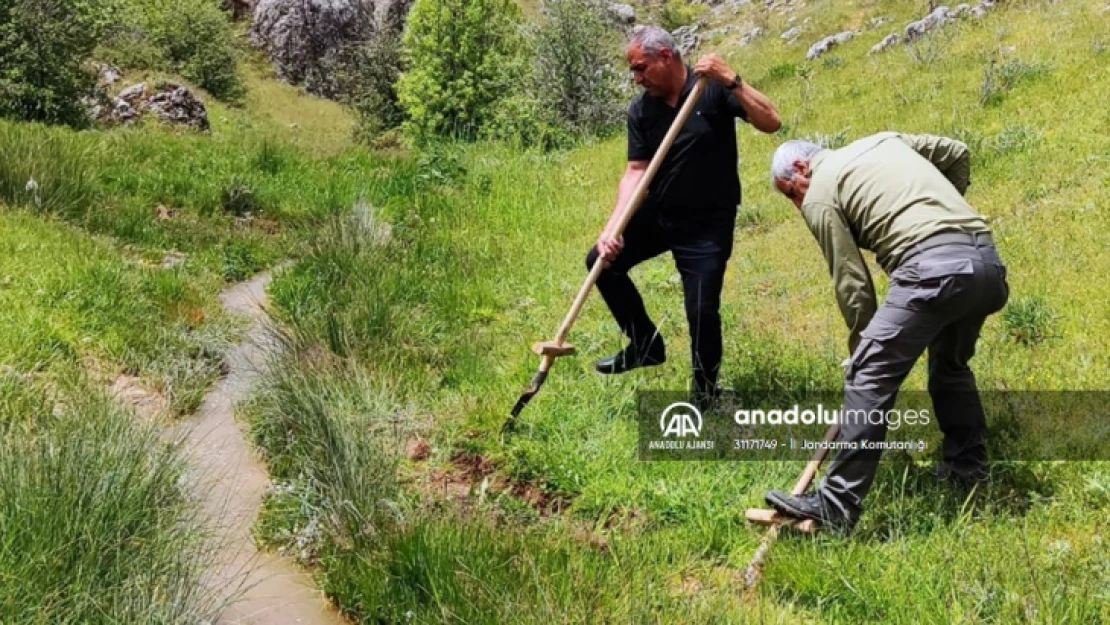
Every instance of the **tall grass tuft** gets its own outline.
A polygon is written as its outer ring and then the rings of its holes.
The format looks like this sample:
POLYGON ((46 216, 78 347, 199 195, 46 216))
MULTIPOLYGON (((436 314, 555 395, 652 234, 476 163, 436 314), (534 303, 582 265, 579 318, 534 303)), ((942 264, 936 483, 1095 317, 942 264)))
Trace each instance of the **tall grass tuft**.
POLYGON ((86 142, 81 141, 76 134, 68 130, 47 128, 36 124, 19 125, 6 122, 0 122, 0 185, 0 200, 15 206, 27 206, 40 211, 60 213, 68 217, 79 217, 84 215, 97 199, 97 193, 91 165, 93 154, 86 142))
POLYGON ((265 454, 273 481, 284 486, 273 490, 266 505, 270 511, 286 509, 287 513, 271 514, 260 526, 260 534, 269 542, 292 548, 301 560, 311 562, 323 555, 318 551, 355 553, 368 558, 382 547, 382 537, 392 531, 400 520, 401 505, 397 474, 401 446, 412 425, 406 415, 364 373, 342 362, 320 357, 319 352, 299 343, 295 337, 283 336, 283 355, 276 357, 265 384, 248 410, 252 436, 265 454))
POLYGON ((217 607, 198 585, 207 556, 190 502, 179 487, 185 465, 178 451, 160 440, 154 428, 139 425, 109 399, 93 391, 75 374, 70 373, 56 386, 8 374, 0 376, 0 578, 0 623, 197 623, 213 617, 217 607))

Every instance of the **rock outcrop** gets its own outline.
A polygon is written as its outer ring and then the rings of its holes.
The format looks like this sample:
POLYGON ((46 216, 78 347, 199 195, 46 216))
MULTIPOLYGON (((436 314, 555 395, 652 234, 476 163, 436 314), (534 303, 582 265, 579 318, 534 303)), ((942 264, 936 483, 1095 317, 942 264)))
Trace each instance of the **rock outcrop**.
POLYGON ((103 121, 127 125, 136 123, 147 113, 152 113, 161 121, 169 124, 189 127, 202 132, 210 132, 210 125, 205 104, 185 87, 169 82, 160 82, 152 89, 145 83, 139 83, 125 88, 114 98, 110 109, 100 115, 103 121))
POLYGON ((902 34, 892 33, 883 38, 880 42, 873 46, 869 54, 876 54, 887 50, 900 43, 911 43, 923 37, 927 34, 959 20, 970 18, 978 19, 983 17, 998 4, 995 0, 983 0, 973 7, 968 4, 960 4, 954 9, 944 6, 939 6, 923 18, 910 23, 905 26, 902 34))
POLYGON ((259 0, 254 10, 251 38, 254 45, 266 51, 273 62, 279 79, 291 84, 302 85, 312 94, 333 98, 340 96, 340 86, 335 73, 348 46, 369 42, 380 28, 400 29, 413 0, 275 0, 259 0))
POLYGON ((815 60, 830 50, 837 46, 847 42, 854 38, 857 33, 854 31, 845 31, 834 35, 828 36, 820 40, 811 46, 806 55, 806 59, 810 61, 815 60))

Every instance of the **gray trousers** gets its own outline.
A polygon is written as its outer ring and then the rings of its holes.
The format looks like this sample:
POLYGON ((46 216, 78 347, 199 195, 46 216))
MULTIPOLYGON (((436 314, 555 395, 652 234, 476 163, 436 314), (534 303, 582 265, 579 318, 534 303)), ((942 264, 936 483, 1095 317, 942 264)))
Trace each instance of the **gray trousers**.
MULTIPOLYGON (((943 459, 969 470, 986 468, 985 419, 974 376, 969 366, 985 318, 1005 306, 1009 293, 1005 268, 989 235, 940 234, 928 239, 909 252, 891 276, 891 287, 886 299, 862 334, 846 373, 844 410, 891 410, 900 387, 919 357, 928 349, 928 388, 938 424, 944 435, 943 459)), ((872 486, 882 450, 844 449, 836 456, 818 490, 830 512, 854 523, 862 509, 862 502, 872 486)), ((887 423, 848 419, 842 425, 838 441, 883 441, 887 433, 887 423)))

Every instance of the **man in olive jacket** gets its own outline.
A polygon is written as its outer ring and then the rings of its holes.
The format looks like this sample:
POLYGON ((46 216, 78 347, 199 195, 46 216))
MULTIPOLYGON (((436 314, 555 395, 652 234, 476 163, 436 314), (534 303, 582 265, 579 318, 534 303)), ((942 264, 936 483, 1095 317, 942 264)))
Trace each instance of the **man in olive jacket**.
MULTIPOLYGON (((885 413, 893 407, 899 388, 921 354, 928 350, 928 387, 943 436, 943 459, 937 475, 965 483, 986 479, 985 416, 969 364, 985 318, 1001 309, 1009 298, 1006 270, 994 246, 987 222, 962 197, 971 182, 968 146, 944 137, 887 132, 867 137, 835 151, 804 141, 788 141, 775 152, 772 165, 772 184, 796 205, 823 252, 835 285, 837 300, 849 330, 843 415, 885 413), (860 249, 870 250, 891 280, 889 294, 880 308, 860 249)), ((857 442, 856 449, 841 449, 815 493, 796 497, 775 490, 767 494, 767 502, 783 514, 851 530, 862 512, 862 503, 872 484, 882 452, 859 443, 885 440, 887 423, 879 418, 879 424, 843 417, 839 440, 857 442)))

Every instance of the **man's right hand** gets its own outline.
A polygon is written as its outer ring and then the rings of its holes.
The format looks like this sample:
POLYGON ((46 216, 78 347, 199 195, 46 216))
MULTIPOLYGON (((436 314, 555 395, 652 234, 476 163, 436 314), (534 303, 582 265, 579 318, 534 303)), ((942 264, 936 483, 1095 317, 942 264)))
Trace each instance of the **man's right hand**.
POLYGON ((604 233, 598 238, 596 246, 600 259, 604 262, 603 266, 607 268, 611 263, 619 254, 623 247, 623 236, 613 237, 607 233, 604 233))

